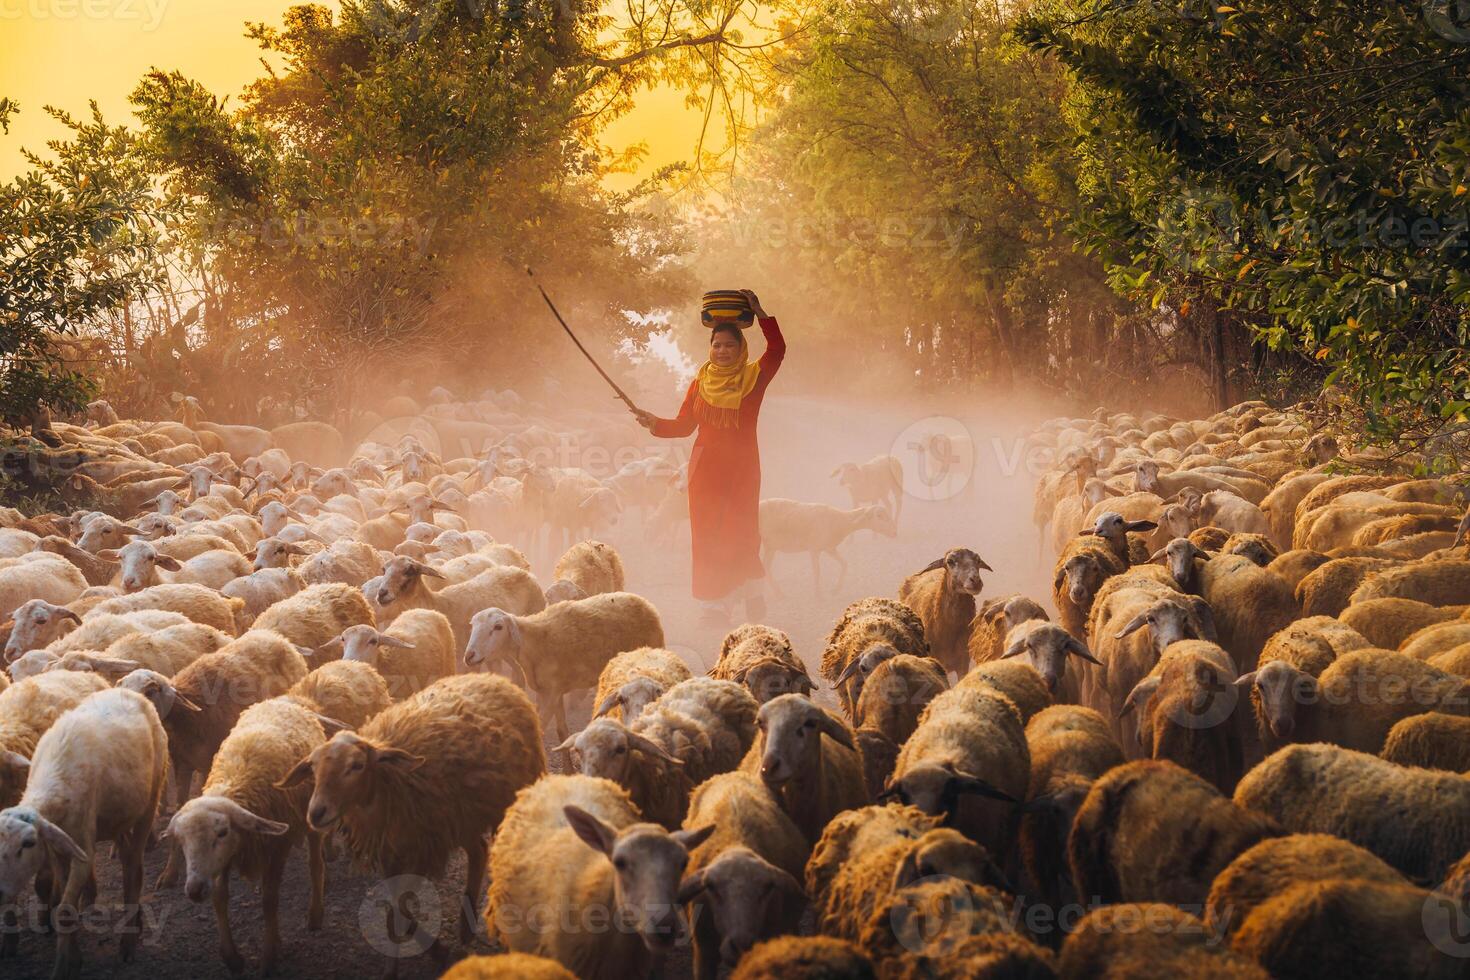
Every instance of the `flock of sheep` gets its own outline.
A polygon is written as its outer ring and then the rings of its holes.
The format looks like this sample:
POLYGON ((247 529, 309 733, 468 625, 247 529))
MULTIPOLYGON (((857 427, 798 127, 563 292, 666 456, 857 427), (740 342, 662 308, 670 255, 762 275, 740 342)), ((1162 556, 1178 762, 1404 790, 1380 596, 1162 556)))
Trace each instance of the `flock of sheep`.
MULTIPOLYGON (((1037 532, 1057 550, 1052 595, 978 598, 987 562, 964 546, 844 609, 820 650, 798 652, 784 632, 760 623, 731 629, 705 674, 668 649, 658 609, 630 590, 618 551, 595 539, 632 507, 655 535, 679 527, 681 468, 647 456, 601 474, 537 458, 573 425, 583 445, 628 437, 594 420, 540 417, 512 395, 459 404, 442 394, 408 412, 394 439, 348 446, 330 426, 301 422, 272 431, 206 422, 186 399, 178 422, 121 421, 101 402, 87 425, 54 424, 61 449, 36 447, 79 509, 35 516, 0 509, 0 605, 7 673, 0 681, 0 957, 44 938, 13 927, 18 908, 34 901, 60 919, 98 900, 95 870, 106 842, 121 871, 123 914, 138 925, 146 849, 169 849, 157 888, 212 903, 229 972, 279 964, 282 873, 304 850, 309 870, 308 930, 322 929, 328 865, 339 851, 387 885, 389 931, 412 935, 417 910, 405 882, 445 879, 455 854, 466 858, 459 944, 485 936, 499 951, 458 960, 444 936, 430 950, 452 977, 639 977, 660 973, 677 947, 691 945, 695 974, 741 978, 1466 976, 1470 962, 1458 916, 1470 914, 1470 525, 1456 485, 1403 474, 1404 461, 1347 456, 1297 414, 1250 402, 1197 422, 1122 414, 1048 421, 1030 437, 1056 461, 1035 487, 1037 532), (234 875, 260 883, 261 943, 249 957, 235 940, 228 896, 234 875), (526 556, 556 561, 544 586, 526 556)), ((902 476, 891 456, 834 472, 853 497, 850 510, 774 499, 761 504, 764 552, 830 555, 857 528, 897 534, 902 476)), ((77 930, 55 928, 55 976, 75 976, 82 962, 77 930)), ((125 960, 138 950, 136 927, 120 943, 125 960)))

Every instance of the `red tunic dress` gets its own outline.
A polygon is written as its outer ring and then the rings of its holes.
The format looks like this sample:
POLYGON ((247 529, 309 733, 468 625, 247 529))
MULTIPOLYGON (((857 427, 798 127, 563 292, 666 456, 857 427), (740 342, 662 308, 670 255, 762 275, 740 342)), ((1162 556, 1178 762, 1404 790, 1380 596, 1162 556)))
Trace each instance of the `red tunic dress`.
POLYGON ((774 316, 759 320, 767 347, 759 362, 759 373, 754 389, 741 401, 738 427, 697 426, 693 408, 699 396, 697 380, 692 382, 676 419, 658 419, 651 433, 662 438, 685 437, 699 427, 689 463, 688 488, 692 554, 692 592, 696 599, 711 600, 722 598, 747 581, 765 576, 761 560, 758 516, 761 476, 756 424, 765 391, 785 357, 785 343, 774 316))

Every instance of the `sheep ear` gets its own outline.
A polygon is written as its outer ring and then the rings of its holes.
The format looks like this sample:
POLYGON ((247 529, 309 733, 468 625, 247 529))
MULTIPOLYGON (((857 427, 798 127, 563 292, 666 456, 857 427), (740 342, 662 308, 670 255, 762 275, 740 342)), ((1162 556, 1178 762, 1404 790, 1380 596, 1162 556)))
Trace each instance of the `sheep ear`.
POLYGON ((312 710, 311 715, 323 726, 325 736, 329 739, 339 731, 353 731, 353 727, 347 723, 312 710))
POLYGON ((118 561, 120 556, 116 549, 105 549, 95 553, 96 557, 108 561, 118 561))
POLYGON ((154 564, 163 569, 171 571, 178 571, 182 568, 182 564, 175 558, 165 555, 157 555, 154 560, 154 564))
POLYGON ((272 836, 280 836, 289 832, 290 828, 288 824, 270 820, 261 817, 236 803, 229 801, 227 807, 231 822, 240 830, 272 836))
POLYGON ((31 764, 29 759, 13 751, 7 751, 0 752, 0 766, 21 773, 28 772, 31 764))
POLYGON ((683 760, 672 755, 656 743, 646 737, 632 732, 627 732, 627 739, 630 747, 643 753, 660 759, 673 765, 684 766, 683 760))
POLYGON ((417 569, 420 575, 442 579, 448 578, 443 573, 427 565, 420 562, 415 563, 417 569))
POLYGON ((922 569, 918 574, 922 574, 944 567, 945 563, 945 557, 941 555, 941 557, 931 562, 922 569))
POLYGON ((1027 643, 1025 638, 1021 637, 1012 642, 1004 651, 1001 659, 1008 659, 1019 655, 1026 651, 1027 647, 1027 643))
POLYGON ((82 621, 81 617, 74 611, 65 607, 57 607, 52 610, 54 615, 73 621, 80 625, 82 621))
POLYGON ((1129 521, 1125 526, 1125 531, 1130 532, 1142 532, 1156 529, 1159 525, 1155 522, 1150 520, 1129 521))
POLYGON ((952 779, 950 785, 955 793, 975 794, 988 798, 1014 803, 1020 802, 1009 794, 995 787, 981 778, 963 773, 958 773, 952 779))
POLYGON ((413 772, 425 763, 425 758, 397 748, 384 748, 376 751, 374 755, 374 761, 379 764, 384 764, 413 772))
POLYGON ((88 861, 88 855, 64 830, 43 816, 36 815, 34 824, 40 836, 51 850, 61 852, 75 861, 84 863, 88 861))
POLYGON ((291 788, 313 777, 312 758, 308 756, 299 762, 279 780, 273 784, 275 788, 284 790, 291 788))
MULTIPOLYGON (((614 692, 603 699, 603 700, 597 707, 593 715, 594 718, 601 717, 622 704, 622 698, 619 692, 614 692)), ((735 681, 740 682, 739 677, 735 681)))
POLYGON ((1074 637, 1068 639, 1066 646, 1067 651, 1099 667, 1103 666, 1101 662, 1089 651, 1086 646, 1079 641, 1074 637))
POLYGON ((563 742, 554 747, 554 751, 566 751, 570 752, 574 746, 577 736, 574 734, 568 736, 563 742))
POLYGON ((671 835, 674 839, 684 846, 687 851, 692 851, 709 838, 716 829, 716 825, 712 823, 698 829, 674 831, 671 835))
POLYGON ((681 881, 676 897, 676 901, 681 904, 689 903, 706 888, 706 879, 704 869, 689 875, 681 881))
POLYGON ((896 892, 921 878, 917 857, 917 849, 911 849, 906 854, 894 872, 891 885, 891 891, 896 892))
POLYGON ((1254 686, 1256 680, 1257 672, 1254 670, 1238 676, 1234 683, 1237 688, 1244 690, 1248 690, 1254 686))
POLYGON ((1138 682, 1127 696, 1123 705, 1118 714, 1119 719, 1138 709, 1142 713, 1143 709, 1139 706, 1150 700, 1156 692, 1160 682, 1160 678, 1156 677, 1146 677, 1138 682))
POLYGON ((993 571, 995 570, 984 561, 985 560, 977 558, 978 567, 986 571, 993 571))
POLYGON ((792 685, 797 691, 809 697, 815 689, 815 685, 808 675, 804 673, 798 673, 793 676, 792 685))
POLYGON ((398 637, 387 634, 379 634, 379 645, 382 646, 410 650, 415 649, 415 645, 404 640, 398 637))
POLYGON ((606 855, 610 856, 617 836, 614 830, 594 815, 576 806, 570 805, 563 807, 563 813, 573 831, 584 843, 606 855))
POLYGON ((843 724, 822 710, 818 726, 820 730, 839 744, 850 750, 857 751, 850 730, 843 724))
POLYGON ((1120 631, 1115 634, 1115 638, 1122 638, 1136 631, 1146 623, 1146 613, 1141 613, 1128 622, 1120 631))

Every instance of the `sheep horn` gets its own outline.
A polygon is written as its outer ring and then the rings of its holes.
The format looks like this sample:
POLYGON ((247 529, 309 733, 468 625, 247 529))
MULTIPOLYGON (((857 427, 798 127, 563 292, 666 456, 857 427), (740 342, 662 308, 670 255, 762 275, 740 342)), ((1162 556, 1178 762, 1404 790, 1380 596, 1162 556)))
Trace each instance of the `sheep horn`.
POLYGON ((1071 653, 1095 665, 1101 667, 1102 663, 1079 641, 1074 637, 1070 637, 1066 644, 1066 649, 1071 653))
POLYGON ((959 772, 951 781, 951 786, 956 793, 969 793, 989 798, 1012 803, 1018 803, 1015 797, 995 787, 979 777, 959 772))
POLYGON ((684 760, 677 758, 653 741, 637 733, 628 732, 626 736, 630 747, 674 765, 682 767, 684 764, 684 760))

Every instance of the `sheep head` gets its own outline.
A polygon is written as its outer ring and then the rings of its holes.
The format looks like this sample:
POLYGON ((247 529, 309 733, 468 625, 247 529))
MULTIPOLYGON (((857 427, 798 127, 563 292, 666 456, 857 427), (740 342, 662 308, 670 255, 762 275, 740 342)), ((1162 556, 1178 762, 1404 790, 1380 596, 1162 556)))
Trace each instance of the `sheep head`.
POLYGON ((193 713, 201 712, 201 708, 175 688, 169 679, 154 671, 147 669, 135 669, 118 681, 116 686, 133 691, 141 695, 152 704, 161 721, 167 721, 174 708, 193 713))
POLYGON ((679 883, 688 862, 688 854, 714 832, 714 826, 670 832, 654 824, 637 823, 617 831, 591 813, 574 806, 565 806, 563 811, 569 825, 578 838, 607 857, 613 867, 614 901, 619 919, 633 927, 649 951, 666 952, 683 938, 685 928, 678 907, 679 883))
POLYGON ((1157 600, 1146 609, 1138 613, 1115 634, 1116 638, 1121 639, 1144 627, 1149 629, 1154 652, 1156 658, 1172 643, 1186 639, 1203 639, 1214 640, 1212 619, 1207 627, 1201 620, 1198 605, 1188 602, 1182 597, 1165 597, 1157 600))
POLYGON ((173 816, 164 833, 180 847, 186 862, 185 893, 191 902, 201 902, 209 896, 211 882, 219 875, 227 872, 231 862, 240 849, 243 834, 285 835, 289 830, 289 825, 260 817, 227 797, 210 795, 192 798, 173 816))
POLYGON ((638 752, 674 766, 682 766, 682 761, 671 755, 660 746, 644 736, 631 730, 623 723, 613 719, 599 718, 593 720, 583 731, 567 739, 556 748, 561 751, 574 750, 580 760, 579 771, 584 775, 605 778, 627 786, 631 767, 638 764, 632 759, 633 753, 638 752))
POLYGON ((712 919, 720 940, 719 953, 722 967, 733 968, 748 950, 764 937, 765 924, 773 902, 781 892, 798 899, 804 897, 802 886, 789 874, 742 845, 724 849, 717 859, 684 879, 679 888, 678 899, 681 905, 698 899, 712 919))
POLYGON ((88 861, 89 857, 67 833, 31 807, 15 806, 0 812, 0 905, 10 905, 23 899, 26 888, 52 855, 82 862, 88 861))
POLYGON ((1163 550, 1152 556, 1153 560, 1161 560, 1182 589, 1193 590, 1197 580, 1195 560, 1209 560, 1212 556, 1187 538, 1179 537, 1170 541, 1163 550))
POLYGON ((1116 554, 1126 559, 1128 552, 1127 533, 1149 531, 1157 528, 1159 524, 1150 520, 1129 521, 1120 513, 1109 511, 1100 515, 1092 527, 1082 529, 1078 535, 1095 535, 1104 539, 1116 554))
POLYGON ((1095 556, 1083 554, 1071 557, 1058 568, 1053 585, 1055 592, 1066 595, 1075 606, 1084 612, 1090 609, 1091 604, 1107 575, 1101 564, 1095 556))
POLYGON ((361 624, 350 627, 323 646, 324 650, 341 649, 341 659, 365 663, 377 669, 382 648, 414 649, 414 645, 397 637, 381 632, 370 625, 361 624))
POLYGON ((1006 647, 1001 659, 1025 655, 1028 663, 1040 674, 1051 692, 1055 693, 1064 674, 1069 656, 1076 656, 1098 666, 1103 666, 1083 644, 1061 627, 1049 622, 1028 621, 1008 634, 1006 647))
POLYGON ((274 568, 285 568, 290 567, 290 557, 306 554, 299 544, 284 541, 275 537, 265 537, 257 543, 253 568, 257 571, 274 568))
POLYGON ((1014 890, 987 850, 951 828, 933 828, 913 842, 895 870, 891 886, 895 892, 926 878, 941 876, 953 877, 979 885, 995 887, 1009 892, 1014 890))
POLYGON ((105 550, 97 554, 99 558, 120 561, 119 576, 124 593, 131 594, 160 583, 158 570, 179 571, 183 564, 171 556, 159 554, 152 544, 146 541, 131 541, 119 550, 105 550))
POLYGON ((806 672, 782 660, 772 657, 764 657, 741 669, 731 680, 744 685, 759 704, 763 704, 783 694, 797 694, 810 696, 815 687, 806 672))
POLYGON ((423 577, 445 578, 444 574, 416 559, 406 556, 395 556, 384 565, 381 582, 377 591, 376 602, 381 606, 388 606, 419 586, 423 577))
POLYGON ((515 616, 498 608, 491 607, 476 613, 471 620, 471 631, 464 654, 464 662, 470 670, 487 671, 500 662, 519 664, 519 656, 523 642, 520 627, 515 616))
POLYGON ((994 571, 973 550, 966 548, 954 548, 925 568, 925 572, 941 568, 945 571, 946 582, 956 592, 973 596, 981 592, 983 585, 980 574, 981 570, 994 571))
POLYGON ((1007 633, 1022 623, 1034 620, 1047 620, 1048 616, 1043 608, 1036 602, 1025 596, 1016 596, 1005 603, 1002 610, 1003 624, 1007 633))
POLYGON ((12 628, 4 650, 5 661, 9 664, 26 652, 44 647, 65 635, 70 629, 81 623, 81 618, 70 609, 41 599, 30 599, 14 610, 12 628))
POLYGON ((137 525, 127 524, 105 515, 97 515, 85 524, 81 535, 77 541, 77 547, 96 555, 105 549, 119 549, 132 537, 143 533, 137 525))
POLYGON ((621 708, 621 719, 625 725, 630 725, 636 721, 646 707, 665 693, 665 686, 651 677, 639 676, 631 679, 605 698, 601 704, 597 706, 594 717, 601 717, 615 708, 621 708))
POLYGON ((566 579, 559 579, 544 591, 545 604, 549 606, 558 602, 578 600, 587 597, 587 593, 575 583, 566 579))
POLYGON ((1252 699, 1260 725, 1270 731, 1278 739, 1290 741, 1295 733, 1298 705, 1315 703, 1318 699, 1317 679, 1279 659, 1262 665, 1256 670, 1240 676, 1235 683, 1240 689, 1252 692, 1252 699))
POLYGON ((1144 492, 1157 492, 1159 488, 1159 464, 1151 460, 1144 460, 1134 464, 1135 482, 1136 490, 1144 492))
POLYGON ((425 760, 401 749, 378 746, 352 732, 340 731, 302 760, 275 785, 279 789, 289 789, 311 778, 314 784, 307 810, 307 821, 314 830, 325 831, 335 826, 345 814, 371 798, 377 781, 386 768, 410 772, 422 766, 425 760))
POLYGON ((851 702, 855 704, 859 698, 866 679, 880 663, 898 656, 900 652, 890 644, 880 641, 872 643, 846 665, 833 684, 839 691, 847 684, 851 702))
POLYGON ((777 697, 761 706, 758 713, 759 741, 761 748, 760 776, 765 783, 774 789, 783 787, 795 781, 812 779, 820 771, 822 735, 828 737, 847 748, 856 751, 852 736, 847 727, 809 699, 800 695, 788 694, 777 697))
POLYGON ((957 770, 952 763, 925 763, 911 767, 901 776, 890 781, 879 798, 896 798, 902 803, 916 807, 926 814, 952 819, 963 797, 970 795, 1013 803, 1018 802, 1011 795, 1000 790, 978 776, 957 770))

